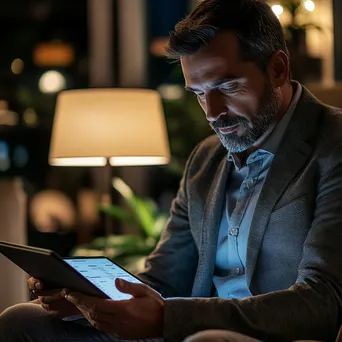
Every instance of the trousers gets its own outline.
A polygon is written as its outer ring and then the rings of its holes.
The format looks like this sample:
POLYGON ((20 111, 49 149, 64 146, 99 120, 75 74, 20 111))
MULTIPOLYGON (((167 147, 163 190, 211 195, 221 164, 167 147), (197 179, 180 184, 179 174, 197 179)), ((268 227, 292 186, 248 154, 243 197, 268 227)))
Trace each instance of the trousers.
MULTIPOLYGON (((41 307, 37 304, 29 303, 25 303, 10 307, 0 314, 0 341, 3 342, 122 342, 109 334, 99 331, 91 326, 75 322, 68 322, 51 316, 41 307)), ((263 342, 256 339, 234 332, 222 330, 207 330, 188 337, 182 342, 263 342)), ((153 340, 141 340, 133 342, 162 342, 164 339, 155 339, 153 340)))

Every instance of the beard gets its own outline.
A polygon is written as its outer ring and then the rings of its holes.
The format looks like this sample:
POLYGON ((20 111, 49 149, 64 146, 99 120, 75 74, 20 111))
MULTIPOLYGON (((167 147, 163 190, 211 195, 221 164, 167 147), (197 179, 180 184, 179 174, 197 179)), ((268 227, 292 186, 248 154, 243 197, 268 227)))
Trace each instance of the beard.
POLYGON ((261 103, 256 112, 249 121, 244 117, 238 116, 234 118, 223 117, 219 117, 215 122, 211 123, 211 127, 215 131, 224 147, 231 153, 239 153, 244 151, 251 147, 268 129, 274 121, 279 110, 281 101, 279 95, 269 82, 267 82, 265 90, 261 100, 261 103), (235 126, 237 125, 245 129, 244 135, 239 136, 236 131, 229 134, 224 134, 218 129, 235 126))

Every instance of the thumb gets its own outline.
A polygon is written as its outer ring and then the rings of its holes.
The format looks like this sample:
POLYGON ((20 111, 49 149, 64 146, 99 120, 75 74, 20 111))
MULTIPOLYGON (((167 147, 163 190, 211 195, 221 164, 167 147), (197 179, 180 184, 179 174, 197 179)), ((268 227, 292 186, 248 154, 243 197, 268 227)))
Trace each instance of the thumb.
POLYGON ((142 297, 146 295, 147 293, 147 289, 146 285, 142 284, 132 283, 122 279, 118 278, 114 281, 116 286, 119 291, 125 293, 130 294, 134 297, 142 297))

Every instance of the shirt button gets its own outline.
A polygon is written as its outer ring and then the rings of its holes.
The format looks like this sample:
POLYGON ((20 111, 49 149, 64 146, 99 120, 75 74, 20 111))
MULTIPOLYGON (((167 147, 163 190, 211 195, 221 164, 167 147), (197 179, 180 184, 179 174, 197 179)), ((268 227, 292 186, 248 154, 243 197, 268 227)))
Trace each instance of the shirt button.
POLYGON ((236 228, 231 228, 229 231, 229 235, 234 236, 238 236, 239 232, 239 228, 234 227, 236 228))
POLYGON ((236 268, 234 269, 233 269, 231 273, 232 273, 232 275, 236 276, 240 274, 241 272, 240 268, 236 268))
POLYGON ((254 183, 255 183, 253 179, 248 179, 245 184, 245 187, 248 189, 252 189, 254 185, 254 183))

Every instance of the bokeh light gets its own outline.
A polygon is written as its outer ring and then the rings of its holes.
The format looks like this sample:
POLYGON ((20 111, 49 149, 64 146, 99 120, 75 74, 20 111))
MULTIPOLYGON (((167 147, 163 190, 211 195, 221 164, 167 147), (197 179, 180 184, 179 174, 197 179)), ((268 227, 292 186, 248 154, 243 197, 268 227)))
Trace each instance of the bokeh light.
POLYGON ((35 110, 31 108, 29 108, 25 110, 23 114, 23 120, 27 126, 31 126, 29 127, 36 126, 38 123, 38 118, 37 114, 35 110))
POLYGON ((305 0, 304 2, 304 6, 307 11, 313 12, 315 9, 315 3, 311 0, 305 0))
POLYGON ((273 12, 278 16, 276 17, 280 17, 283 14, 284 10, 282 6, 280 5, 274 5, 271 7, 273 12))
POLYGON ((18 58, 14 60, 13 61, 11 65, 11 70, 14 74, 18 75, 21 74, 24 68, 24 62, 20 59, 18 58))
POLYGON ((174 84, 162 84, 157 89, 163 99, 171 101, 178 100, 182 98, 184 94, 184 90, 181 86, 174 84))
POLYGON ((56 71, 49 71, 44 73, 41 77, 39 81, 39 88, 41 92, 46 93, 56 93, 62 90, 66 87, 66 80, 65 78, 60 72, 56 71))

